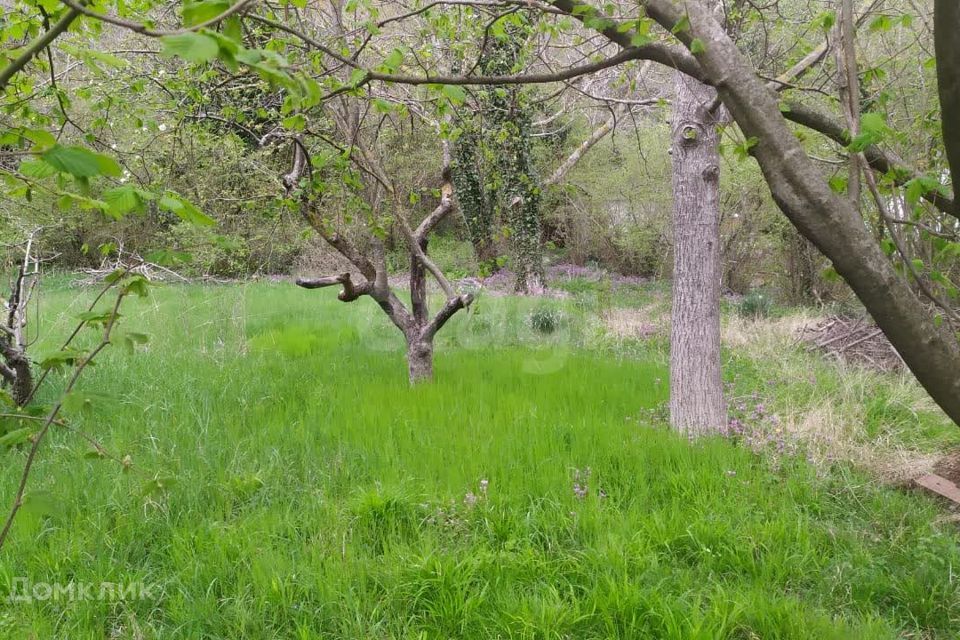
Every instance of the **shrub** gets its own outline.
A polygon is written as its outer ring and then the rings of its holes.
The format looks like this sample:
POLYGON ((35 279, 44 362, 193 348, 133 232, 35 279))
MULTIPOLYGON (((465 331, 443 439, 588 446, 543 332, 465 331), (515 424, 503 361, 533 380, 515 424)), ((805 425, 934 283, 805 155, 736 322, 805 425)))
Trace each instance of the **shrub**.
POLYGON ((528 318, 528 324, 534 332, 544 335, 548 335, 552 334, 564 325, 567 321, 566 314, 560 309, 549 307, 541 307, 531 312, 528 318))
POLYGON ((738 311, 740 316, 750 318, 765 318, 771 315, 773 308, 773 301, 770 295, 762 291, 754 290, 745 296, 739 304, 738 311))

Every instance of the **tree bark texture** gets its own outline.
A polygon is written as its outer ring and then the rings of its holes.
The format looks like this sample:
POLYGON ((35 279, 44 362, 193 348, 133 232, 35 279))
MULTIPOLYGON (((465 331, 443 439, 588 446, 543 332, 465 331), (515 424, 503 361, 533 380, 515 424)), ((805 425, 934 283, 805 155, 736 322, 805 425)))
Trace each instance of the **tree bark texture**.
MULTIPOLYGON (((942 113, 942 121, 943 137, 954 186, 956 193, 957 177, 960 172, 960 2, 956 0, 936 0, 934 17, 935 45, 937 63, 938 89, 942 113)), ((954 204, 953 214, 960 217, 960 209, 954 204)))
MULTIPOLYGON (((837 55, 839 74, 839 93, 851 137, 855 137, 860 134, 860 92, 856 51, 856 23, 854 15, 853 0, 840 0, 840 18, 838 24, 838 39, 839 45, 837 55)), ((852 205, 859 211, 860 205, 861 188, 859 154, 851 153, 849 157, 849 168, 847 193, 852 205)))
POLYGON ((415 385, 421 382, 429 381, 433 379, 433 346, 432 341, 415 340, 411 342, 408 342, 407 355, 410 385, 415 385))
POLYGON ((677 71, 675 78, 676 87, 672 126, 674 262, 670 360, 670 420, 674 428, 693 436, 714 432, 726 426, 726 414, 721 379, 719 310, 721 273, 719 217, 719 138, 714 115, 709 111, 717 93, 711 88, 677 71))

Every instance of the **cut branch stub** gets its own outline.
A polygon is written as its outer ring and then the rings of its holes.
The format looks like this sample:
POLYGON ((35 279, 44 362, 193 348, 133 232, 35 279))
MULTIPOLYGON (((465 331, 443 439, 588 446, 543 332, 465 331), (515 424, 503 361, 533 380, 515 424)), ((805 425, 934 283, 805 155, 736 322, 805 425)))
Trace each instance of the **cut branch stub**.
POLYGON ((338 295, 338 299, 345 302, 353 301, 363 295, 367 295, 371 292, 372 286, 369 282, 365 282, 358 284, 353 283, 350 273, 343 273, 336 276, 330 276, 318 278, 297 278, 296 285, 306 289, 315 289, 333 286, 342 285, 343 289, 338 295))

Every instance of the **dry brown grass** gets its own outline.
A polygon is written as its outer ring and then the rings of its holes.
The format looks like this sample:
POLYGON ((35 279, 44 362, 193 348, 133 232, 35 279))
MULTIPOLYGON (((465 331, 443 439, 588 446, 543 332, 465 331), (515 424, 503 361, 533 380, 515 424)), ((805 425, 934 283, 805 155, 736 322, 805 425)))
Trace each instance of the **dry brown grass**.
POLYGON ((849 411, 839 406, 837 402, 826 400, 813 407, 805 407, 786 416, 782 423, 785 430, 792 437, 803 443, 812 462, 821 467, 837 462, 848 462, 866 470, 882 481, 893 484, 905 484, 920 476, 933 472, 942 454, 921 451, 878 440, 865 441, 857 426, 863 422, 849 415, 849 411))
MULTIPOLYGON (((943 465, 944 454, 907 446, 896 431, 871 436, 867 428, 868 406, 881 387, 889 402, 915 414, 939 411, 911 375, 879 372, 833 360, 808 350, 802 340, 803 330, 823 321, 823 317, 810 310, 800 310, 779 318, 749 319, 734 315, 723 317, 721 332, 722 345, 734 353, 762 364, 765 373, 795 390, 805 385, 814 385, 814 393, 777 393, 765 399, 780 418, 783 431, 790 439, 802 444, 814 464, 824 466, 837 462, 847 462, 864 469, 882 481, 900 486, 943 465), (817 371, 832 378, 829 385, 821 385, 816 379, 817 371)), ((612 309, 603 313, 601 319, 608 332, 618 338, 645 338, 669 335, 669 311, 661 304, 654 303, 638 309, 612 309)))
POLYGON ((777 318, 757 319, 744 318, 738 315, 732 315, 723 319, 721 326, 721 340, 723 345, 729 348, 744 351, 749 355, 769 355, 771 351, 780 350, 785 346, 794 347, 803 329, 817 323, 820 318, 811 312, 805 310, 786 316, 777 318))
POLYGON ((608 331, 617 338, 633 338, 644 339, 660 334, 665 334, 670 321, 664 315, 659 304, 650 304, 638 309, 626 309, 616 308, 604 310, 601 315, 601 320, 608 331))
MULTIPOLYGON (((772 399, 787 434, 804 444, 814 464, 828 464, 839 461, 850 462, 886 482, 901 484, 932 471, 943 455, 906 446, 896 432, 875 436, 867 432, 867 407, 881 387, 891 405, 895 404, 914 414, 938 410, 911 375, 885 373, 829 360, 827 373, 835 383, 821 393, 805 394, 805 400, 799 401, 788 393, 772 399)), ((781 318, 752 320, 735 317, 725 318, 722 329, 722 339, 725 346, 765 365, 772 377, 790 384, 819 386, 815 378, 817 370, 824 371, 824 356, 808 351, 801 341, 802 331, 823 319, 810 311, 801 311, 781 318)))

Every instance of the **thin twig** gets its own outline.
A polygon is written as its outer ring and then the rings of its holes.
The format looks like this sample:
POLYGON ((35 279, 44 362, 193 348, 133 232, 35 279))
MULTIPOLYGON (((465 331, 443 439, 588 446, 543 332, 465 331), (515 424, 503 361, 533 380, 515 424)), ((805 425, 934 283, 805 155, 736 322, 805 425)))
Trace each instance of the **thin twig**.
POLYGON ((4 546, 16 516, 23 505, 23 500, 28 480, 39 449, 50 428, 55 422, 66 398, 71 392, 82 373, 98 354, 110 344, 110 336, 116 322, 120 306, 127 293, 122 289, 118 294, 110 317, 105 326, 102 340, 76 367, 62 394, 47 416, 42 427, 32 438, 33 443, 28 454, 12 506, 0 535, 0 550, 4 546))

